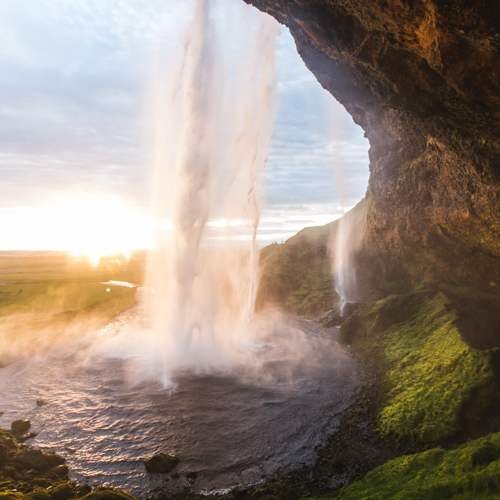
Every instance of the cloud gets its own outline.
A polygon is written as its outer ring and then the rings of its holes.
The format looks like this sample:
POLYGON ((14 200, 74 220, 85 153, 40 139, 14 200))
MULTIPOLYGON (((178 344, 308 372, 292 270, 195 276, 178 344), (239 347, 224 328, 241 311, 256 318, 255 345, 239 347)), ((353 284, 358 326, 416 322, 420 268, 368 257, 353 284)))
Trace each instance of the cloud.
MULTIPOLYGON (((32 206, 58 190, 79 188, 119 194, 145 204, 147 189, 147 166, 152 156, 147 146, 145 119, 148 105, 148 80, 155 62, 165 60, 179 42, 177 32, 189 16, 188 3, 183 0, 38 0, 34 2, 3 0, 0 4, 0 169, 0 207, 28 204, 32 206)), ((277 45, 279 77, 278 88, 279 102, 272 148, 264 176, 265 197, 270 208, 277 207, 281 216, 285 216, 284 206, 293 211, 303 206, 316 207, 320 215, 326 205, 351 204, 365 193, 368 172, 367 143, 359 129, 339 104, 323 90, 298 56, 291 36, 283 29, 277 45)), ((227 9, 233 0, 226 0, 221 6, 227 9)))

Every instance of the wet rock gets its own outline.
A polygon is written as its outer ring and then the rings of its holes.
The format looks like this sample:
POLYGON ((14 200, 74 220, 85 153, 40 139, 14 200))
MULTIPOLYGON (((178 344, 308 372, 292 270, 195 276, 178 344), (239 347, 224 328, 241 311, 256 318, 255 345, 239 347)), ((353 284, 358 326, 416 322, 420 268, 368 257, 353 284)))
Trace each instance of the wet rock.
POLYGON ((89 500, 134 500, 134 497, 122 491, 109 488, 101 488, 93 491, 82 497, 82 499, 89 500))
POLYGON ((341 325, 342 317, 338 308, 335 308, 328 311, 320 317, 318 321, 323 327, 328 328, 337 326, 341 325))
POLYGON ((21 437, 27 434, 31 427, 31 422, 28 420, 16 420, 11 423, 11 430, 12 434, 16 437, 21 437))
POLYGON ((46 453, 40 450, 31 448, 22 448, 17 454, 15 458, 15 463, 20 466, 30 469, 34 469, 41 472, 46 472, 56 467, 64 464, 65 460, 61 457, 52 453, 46 453))
POLYGON ((15 454, 18 449, 18 445, 12 435, 7 431, 0 429, 0 465, 15 454))
POLYGON ((22 442, 23 443, 28 440, 34 438, 39 434, 35 432, 30 432, 22 436, 17 437, 18 441, 22 442))
POLYGON ((487 442, 473 453, 471 459, 473 466, 486 466, 500 457, 500 451, 491 443, 487 442))
POLYGON ((89 494, 90 492, 91 494, 92 489, 89 485, 85 484, 81 485, 78 485, 76 490, 78 498, 79 497, 84 496, 89 494))
POLYGON ((73 483, 68 481, 47 489, 51 499, 56 500, 68 500, 71 498, 75 498, 76 494, 75 487, 73 483))
POLYGON ((179 459, 172 455, 165 453, 160 453, 155 455, 148 459, 144 460, 144 464, 147 472, 150 473, 168 473, 172 471, 179 463, 179 459))
POLYGON ((49 500, 52 498, 46 488, 41 487, 37 487, 29 494, 30 500, 49 500))
POLYGON ((69 469, 67 465, 66 464, 62 464, 54 467, 50 470, 51 475, 57 477, 63 478, 67 477, 69 473, 69 469))

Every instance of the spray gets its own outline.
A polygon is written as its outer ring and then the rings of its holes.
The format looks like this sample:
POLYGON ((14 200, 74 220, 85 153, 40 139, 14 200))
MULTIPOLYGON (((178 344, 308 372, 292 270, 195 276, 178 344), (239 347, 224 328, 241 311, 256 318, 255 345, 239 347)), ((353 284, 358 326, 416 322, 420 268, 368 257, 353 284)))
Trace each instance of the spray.
POLYGON ((154 248, 148 256, 146 283, 150 292, 146 305, 151 322, 151 341, 155 347, 156 363, 164 383, 168 383, 170 374, 177 369, 201 371, 228 366, 248 330, 254 308, 257 283, 258 248, 256 240, 261 208, 260 179, 272 133, 275 82, 274 43, 278 28, 275 21, 242 4, 237 14, 243 16, 232 44, 222 44, 211 0, 195 0, 193 17, 179 57, 169 65, 166 85, 157 92, 155 153, 152 200, 154 218, 157 222, 154 248), (214 225, 224 230, 224 239, 215 242, 211 237, 214 225), (245 240, 236 246, 233 236, 236 231, 246 233, 245 240))
POLYGON ((355 262, 356 254, 360 248, 362 243, 365 230, 366 220, 366 203, 362 201, 353 208, 342 216, 337 222, 337 226, 334 243, 334 275, 335 289, 339 298, 340 315, 344 314, 346 304, 360 301, 360 294, 357 271, 355 262))

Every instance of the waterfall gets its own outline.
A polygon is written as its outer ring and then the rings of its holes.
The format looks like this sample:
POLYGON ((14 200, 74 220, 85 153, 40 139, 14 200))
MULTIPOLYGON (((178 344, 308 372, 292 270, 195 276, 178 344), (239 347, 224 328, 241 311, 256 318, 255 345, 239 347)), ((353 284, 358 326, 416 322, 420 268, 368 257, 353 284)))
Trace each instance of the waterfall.
POLYGON ((337 226, 334 238, 333 269, 335 289, 339 298, 340 315, 344 314, 346 304, 360 301, 360 294, 356 264, 355 260, 357 252, 361 246, 365 229, 366 217, 366 203, 362 201, 353 208, 342 216, 337 222, 337 226))
POLYGON ((261 173, 264 166, 272 132, 275 80, 274 44, 278 29, 276 21, 243 4, 232 5, 231 27, 225 27, 224 46, 220 36, 222 21, 216 17, 213 0, 194 0, 192 19, 186 31, 184 44, 170 63, 168 73, 156 92, 155 157, 153 169, 152 209, 156 225, 154 248, 148 254, 146 283, 150 293, 146 303, 158 365, 165 383, 173 369, 203 370, 227 365, 248 330, 254 308, 257 283, 258 249, 256 240, 261 207, 261 173), (233 14, 242 18, 235 21, 233 14))

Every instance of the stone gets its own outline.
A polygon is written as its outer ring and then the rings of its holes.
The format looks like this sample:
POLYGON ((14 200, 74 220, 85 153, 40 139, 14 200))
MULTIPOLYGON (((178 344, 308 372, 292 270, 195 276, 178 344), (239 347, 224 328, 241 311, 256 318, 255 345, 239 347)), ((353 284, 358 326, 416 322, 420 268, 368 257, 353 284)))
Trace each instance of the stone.
POLYGON ((30 448, 27 447, 20 450, 15 457, 15 462, 22 467, 30 469, 34 469, 41 472, 46 472, 56 467, 65 463, 65 460, 61 457, 52 453, 46 453, 38 449, 30 448))
POLYGON ((48 489, 48 493, 50 494, 50 498, 54 500, 68 500, 75 497, 75 492, 76 494, 74 483, 67 481, 55 486, 48 489))
POLYGON ((500 458, 500 450, 495 447, 492 443, 486 442, 478 449, 472 454, 471 460, 473 466, 478 467, 483 467, 500 458))
POLYGON ((16 420, 11 423, 11 430, 12 434, 16 437, 21 437, 27 434, 31 427, 31 422, 28 420, 16 420))
POLYGON ((147 459, 143 462, 148 473, 168 473, 172 471, 179 463, 179 459, 175 456, 165 453, 159 453, 147 459))

